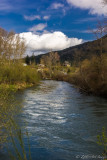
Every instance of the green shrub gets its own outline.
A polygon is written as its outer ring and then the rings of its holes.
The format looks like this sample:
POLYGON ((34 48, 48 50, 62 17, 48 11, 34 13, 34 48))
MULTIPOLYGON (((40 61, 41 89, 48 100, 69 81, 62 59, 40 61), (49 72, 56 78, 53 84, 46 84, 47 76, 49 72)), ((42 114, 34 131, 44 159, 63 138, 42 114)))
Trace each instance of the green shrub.
POLYGON ((11 63, 10 66, 8 63, 4 63, 6 64, 0 65, 0 83, 6 83, 10 84, 23 83, 23 82, 27 83, 31 83, 36 84, 39 80, 39 76, 37 72, 36 68, 32 68, 31 66, 23 66, 23 64, 21 63, 14 63, 16 64, 11 63))

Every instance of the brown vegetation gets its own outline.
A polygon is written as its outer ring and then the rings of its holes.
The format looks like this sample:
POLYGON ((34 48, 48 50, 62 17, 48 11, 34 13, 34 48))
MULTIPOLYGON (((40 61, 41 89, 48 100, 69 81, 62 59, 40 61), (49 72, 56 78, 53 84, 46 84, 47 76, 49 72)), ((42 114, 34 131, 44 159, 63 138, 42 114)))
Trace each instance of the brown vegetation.
POLYGON ((79 88, 85 91, 85 92, 92 93, 96 95, 98 95, 102 96, 107 97, 107 55, 103 55, 102 57, 94 56, 93 56, 91 60, 84 60, 81 64, 81 70, 80 70, 71 77, 71 82, 76 85, 80 87, 79 88))
POLYGON ((66 81, 75 85, 82 91, 83 91, 89 94, 91 93, 92 94, 100 96, 107 97, 107 54, 102 54, 94 56, 90 59, 86 59, 82 61, 76 61, 78 62, 70 67, 58 65, 57 64, 50 67, 45 67, 42 71, 41 76, 42 74, 43 79, 53 79, 57 80, 66 81))
POLYGON ((17 89, 24 88, 32 84, 36 84, 39 80, 39 76, 38 76, 36 68, 32 68, 32 66, 25 66, 24 67, 22 58, 24 53, 26 49, 25 42, 20 39, 19 35, 15 34, 13 31, 9 32, 5 31, 4 29, 0 28, 0 84, 5 84, 6 87, 7 83, 9 85, 14 85, 14 87, 19 88, 17 89))

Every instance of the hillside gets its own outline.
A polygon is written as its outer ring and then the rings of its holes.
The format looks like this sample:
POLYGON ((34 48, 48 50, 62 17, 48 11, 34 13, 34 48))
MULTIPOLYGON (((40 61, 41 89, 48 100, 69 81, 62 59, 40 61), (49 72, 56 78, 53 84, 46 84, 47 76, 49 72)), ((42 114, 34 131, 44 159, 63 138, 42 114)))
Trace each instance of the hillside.
MULTIPOLYGON (((92 55, 99 54, 100 52, 100 41, 101 43, 100 38, 99 40, 95 40, 90 42, 86 42, 82 44, 75 46, 59 51, 57 51, 60 56, 61 63, 62 62, 67 61, 72 62, 75 58, 76 57, 80 57, 81 60, 84 59, 92 57, 92 55)), ((103 43, 102 50, 103 48, 103 53, 106 53, 107 51, 107 35, 106 35, 101 39, 103 39, 103 43)), ((35 56, 36 63, 39 63, 40 62, 40 58, 44 55, 37 55, 39 56, 35 56)), ((48 53, 44 54, 46 55, 50 54, 48 53)))

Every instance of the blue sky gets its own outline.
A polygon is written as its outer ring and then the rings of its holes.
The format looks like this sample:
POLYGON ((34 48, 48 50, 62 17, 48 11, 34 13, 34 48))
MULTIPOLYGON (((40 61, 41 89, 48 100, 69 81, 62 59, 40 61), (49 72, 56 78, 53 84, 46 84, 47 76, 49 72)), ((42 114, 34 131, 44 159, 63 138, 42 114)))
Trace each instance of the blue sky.
POLYGON ((53 33, 55 32, 59 32, 65 35, 66 37, 64 38, 74 38, 81 39, 84 41, 91 40, 95 37, 90 33, 89 28, 95 29, 96 27, 97 20, 101 20, 106 18, 107 14, 107 6, 103 6, 102 0, 94 0, 94 5, 92 0, 0 0, 0 26, 9 31, 13 30, 17 33, 31 32, 33 34, 41 36, 45 34, 53 33))

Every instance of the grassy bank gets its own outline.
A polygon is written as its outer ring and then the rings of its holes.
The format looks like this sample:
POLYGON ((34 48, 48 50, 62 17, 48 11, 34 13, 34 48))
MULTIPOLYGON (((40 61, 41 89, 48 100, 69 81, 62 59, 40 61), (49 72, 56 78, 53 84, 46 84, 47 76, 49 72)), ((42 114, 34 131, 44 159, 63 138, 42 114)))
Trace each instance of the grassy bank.
POLYGON ((32 86, 32 85, 36 85, 39 82, 40 78, 38 73, 37 72, 36 68, 31 66, 24 66, 23 63, 18 63, 20 62, 14 63, 9 64, 5 62, 4 64, 0 65, 0 86, 7 88, 21 89, 32 86))
POLYGON ((24 64, 23 57, 26 51, 26 48, 25 41, 21 39, 20 38, 18 34, 16 34, 12 31, 9 32, 5 30, 2 28, 0 28, 0 85, 4 85, 5 87, 9 87, 9 86, 14 88, 17 89, 25 88, 34 84, 37 84, 39 80, 39 76, 37 72, 36 67, 30 66, 26 66, 26 64, 24 64))

